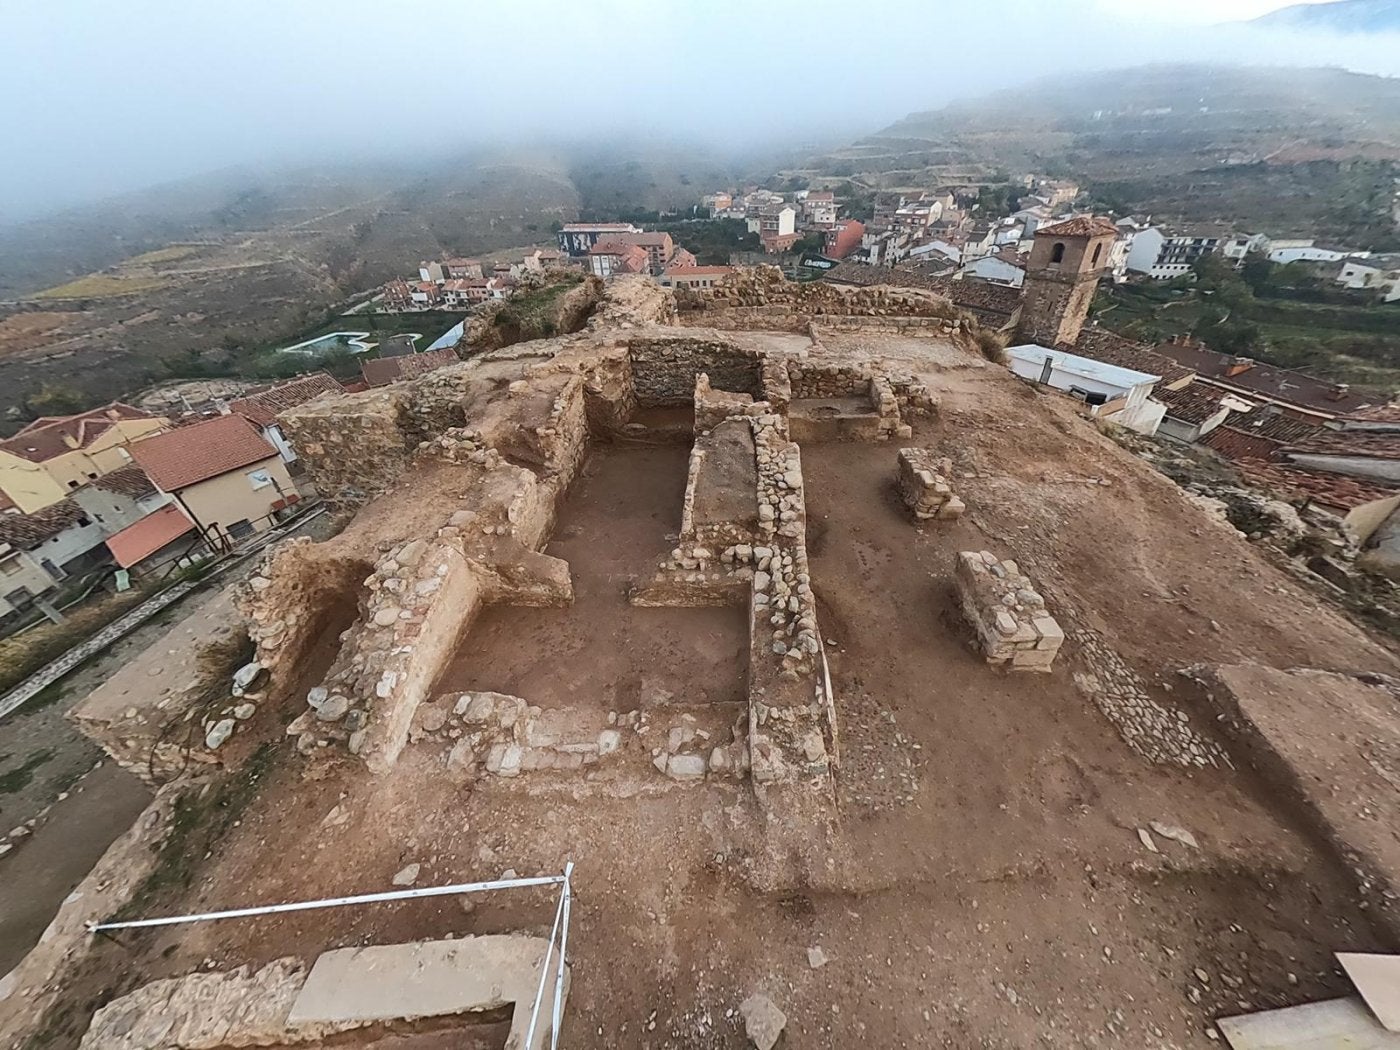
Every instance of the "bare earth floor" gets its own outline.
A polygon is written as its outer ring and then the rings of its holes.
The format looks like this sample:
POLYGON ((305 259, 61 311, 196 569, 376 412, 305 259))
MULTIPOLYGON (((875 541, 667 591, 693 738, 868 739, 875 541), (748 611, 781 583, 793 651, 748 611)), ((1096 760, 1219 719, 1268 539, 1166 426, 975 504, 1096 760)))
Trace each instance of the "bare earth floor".
MULTIPOLYGON (((439 752, 411 745, 389 777, 283 755, 238 823, 218 840, 185 891, 167 890, 142 902, 147 914, 380 890, 405 863, 422 864, 419 885, 557 870, 573 859, 578 890, 570 947, 574 976, 562 1042, 571 1047, 745 1047, 738 1002, 762 990, 788 1013, 786 1046, 1207 1048, 1212 1017, 1342 993, 1331 951, 1393 949, 1355 906, 1346 877, 1242 769, 1149 764, 1074 681, 1086 657, 1068 642, 1052 675, 1012 676, 983 664, 954 611, 950 580, 956 550, 988 548, 1022 562, 1069 628, 1095 630, 1164 705, 1174 704, 1175 669, 1192 661, 1240 660, 1396 671, 1394 655, 1309 600, 1238 537, 1210 524, 1175 491, 1058 404, 1031 396, 997 369, 925 369, 941 414, 913 438, 955 458, 956 487, 971 509, 959 522, 914 525, 896 502, 894 445, 814 444, 803 447, 812 574, 836 687, 842 750, 833 835, 810 829, 787 867, 774 867, 769 817, 750 785, 720 780, 618 796, 583 771, 562 790, 531 790, 525 780, 464 782, 444 770, 439 752), (1187 827, 1199 849, 1158 837, 1151 852, 1137 835, 1152 820, 1187 827)), ((570 610, 491 609, 464 642, 439 691, 482 688, 516 693, 546 708, 626 709, 652 688, 698 704, 741 700, 747 647, 739 611, 632 609, 622 588, 649 571, 679 523, 685 447, 596 450, 564 509, 550 552, 571 562, 578 601, 570 610)), ((549 932, 553 901, 527 892, 463 907, 452 899, 231 922, 136 936, 100 948, 72 998, 88 1003, 152 978, 316 953, 329 947, 466 933, 549 932)), ((1182 710, 1202 738, 1218 743, 1200 711, 1182 710)), ((74 1046, 84 1008, 75 1007, 70 1032, 49 1045, 74 1046)), ((462 1044, 427 1035, 402 1050, 462 1044)))

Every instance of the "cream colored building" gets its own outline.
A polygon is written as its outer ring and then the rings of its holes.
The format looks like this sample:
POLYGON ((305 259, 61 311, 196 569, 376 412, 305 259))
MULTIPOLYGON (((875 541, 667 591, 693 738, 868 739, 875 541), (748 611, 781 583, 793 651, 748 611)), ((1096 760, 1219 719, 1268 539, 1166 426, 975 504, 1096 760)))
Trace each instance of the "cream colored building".
POLYGON ((131 448, 133 457, 160 490, 172 494, 209 543, 224 548, 272 525, 272 516, 298 502, 300 496, 280 454, 248 419, 236 413, 216 417, 143 440, 131 448))
POLYGON ((44 417, 31 423, 14 436, 0 442, 0 489, 22 513, 32 513, 58 502, 88 482, 130 464, 129 445, 169 427, 169 420, 115 401, 105 407, 66 417, 44 417))

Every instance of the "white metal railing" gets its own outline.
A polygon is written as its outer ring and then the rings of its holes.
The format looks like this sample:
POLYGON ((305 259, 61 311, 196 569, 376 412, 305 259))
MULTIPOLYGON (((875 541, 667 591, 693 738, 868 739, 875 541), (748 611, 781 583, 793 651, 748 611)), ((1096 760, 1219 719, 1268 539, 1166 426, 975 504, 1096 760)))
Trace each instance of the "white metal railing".
POLYGON ((401 901, 488 891, 558 885, 560 892, 549 942, 540 965, 540 980, 532 1006, 524 1050, 532 1050, 551 970, 554 977, 551 1017, 550 1048, 556 1050, 562 1021, 568 935, 572 898, 571 880, 574 864, 568 861, 562 874, 418 888, 233 909, 211 912, 104 923, 89 921, 84 925, 90 934, 127 929, 138 929, 367 904, 401 901), (550 963, 558 943, 557 963, 552 969, 550 963))

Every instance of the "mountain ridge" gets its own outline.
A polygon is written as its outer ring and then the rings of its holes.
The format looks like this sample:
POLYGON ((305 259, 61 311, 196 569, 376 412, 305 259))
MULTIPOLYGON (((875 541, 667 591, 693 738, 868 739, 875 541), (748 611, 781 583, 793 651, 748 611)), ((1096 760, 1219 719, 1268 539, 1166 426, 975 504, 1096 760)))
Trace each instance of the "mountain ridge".
POLYGON ((1274 11, 1252 20, 1248 24, 1269 28, 1324 30, 1350 34, 1400 33, 1400 0, 1331 0, 1331 2, 1315 4, 1297 4, 1274 11))

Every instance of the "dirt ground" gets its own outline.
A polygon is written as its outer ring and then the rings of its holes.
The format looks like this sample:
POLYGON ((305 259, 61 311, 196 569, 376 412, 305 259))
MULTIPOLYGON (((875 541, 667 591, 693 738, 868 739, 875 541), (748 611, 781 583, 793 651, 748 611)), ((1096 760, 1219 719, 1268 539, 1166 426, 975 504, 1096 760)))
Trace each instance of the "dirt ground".
MULTIPOLYGON (((305 764, 282 742, 250 801, 209 840, 187 844, 210 855, 139 902, 144 915, 381 890, 406 863, 422 864, 418 886, 555 870, 574 860, 577 897, 570 939, 573 980, 562 1041, 572 1047, 745 1047, 738 1002, 761 990, 787 1011, 786 1046, 1208 1048, 1213 1017, 1343 993, 1333 950, 1395 950, 1355 905, 1345 872, 1244 769, 1152 765, 1132 750, 1074 681, 1084 657, 1068 642, 1052 675, 1014 676, 983 664, 954 610, 950 578, 956 550, 989 548, 1027 567, 1066 626, 1096 630, 1164 704, 1182 704, 1172 685, 1182 664, 1255 659, 1272 664, 1400 672, 1395 655, 1312 598, 1059 401, 1033 394, 1000 370, 936 367, 902 344, 940 402, 939 416, 914 436, 955 459, 955 486, 971 510, 960 522, 913 525, 894 497, 895 446, 811 443, 803 448, 812 572, 836 688, 842 758, 830 837, 801 844, 810 863, 772 864, 787 796, 725 781, 617 796, 583 773, 552 788, 496 779, 467 784, 447 774, 435 750, 410 745, 392 775, 373 780, 350 764, 305 764), (1200 844, 1196 849, 1159 837, 1150 851, 1137 832, 1153 821, 1184 826, 1200 844)), ((595 452, 548 550, 572 561, 579 603, 571 610, 493 609, 467 638, 441 687, 517 690, 534 703, 602 707, 613 691, 661 675, 695 695, 724 702, 743 678, 743 641, 724 610, 634 610, 620 599, 626 582, 649 571, 679 519, 684 448, 595 452)), ((523 891, 465 907, 453 898, 212 924, 135 936, 102 946, 70 992, 74 1007, 47 1046, 74 1046, 91 1005, 146 980, 356 944, 497 931, 547 933, 555 910, 548 894, 523 891)), ((462 1045, 442 1034, 418 1036, 413 1048, 462 1045)), ((1199 734, 1215 739, 1201 712, 1184 710, 1199 734)))

